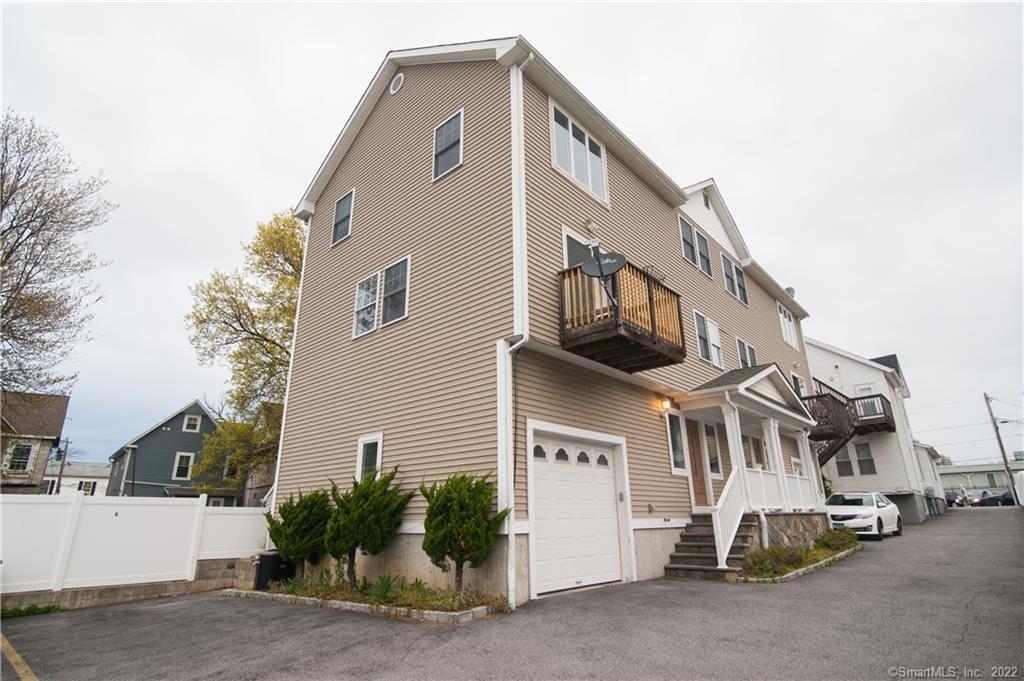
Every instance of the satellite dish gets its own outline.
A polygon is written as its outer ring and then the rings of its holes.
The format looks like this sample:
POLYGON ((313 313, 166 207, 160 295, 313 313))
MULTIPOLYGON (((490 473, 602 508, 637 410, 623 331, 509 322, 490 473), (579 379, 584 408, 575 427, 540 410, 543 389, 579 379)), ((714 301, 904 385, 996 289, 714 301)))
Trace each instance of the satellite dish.
POLYGON ((602 253, 595 257, 591 257, 584 260, 580 263, 581 268, 584 274, 591 277, 609 277, 613 275, 623 268, 627 264, 627 260, 624 255, 617 253, 602 253))

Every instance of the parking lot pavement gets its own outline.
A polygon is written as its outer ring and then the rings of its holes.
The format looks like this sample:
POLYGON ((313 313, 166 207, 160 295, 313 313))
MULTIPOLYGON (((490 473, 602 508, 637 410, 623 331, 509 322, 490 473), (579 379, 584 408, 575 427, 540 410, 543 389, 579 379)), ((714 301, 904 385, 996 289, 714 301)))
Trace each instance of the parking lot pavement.
POLYGON ((323 679, 371 678, 676 679, 886 679, 892 668, 918 669, 951 666, 978 669, 988 679, 992 665, 1024 665, 1021 643, 1024 622, 1024 511, 1015 508, 957 509, 920 526, 906 527, 905 536, 867 543, 864 550, 834 566, 782 585, 752 585, 658 580, 571 593, 535 601, 506 616, 497 616, 457 628, 209 594, 162 599, 4 621, 2 631, 42 681, 113 679, 323 679))

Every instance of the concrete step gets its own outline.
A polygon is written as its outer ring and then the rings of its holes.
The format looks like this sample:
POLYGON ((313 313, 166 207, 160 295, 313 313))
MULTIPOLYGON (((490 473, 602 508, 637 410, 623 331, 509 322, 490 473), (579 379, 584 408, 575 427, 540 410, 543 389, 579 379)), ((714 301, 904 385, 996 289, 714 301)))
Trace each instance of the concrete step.
MULTIPOLYGON (((684 530, 680 532, 680 535, 713 535, 713 526, 710 524, 704 524, 692 525, 687 526, 684 530)), ((756 525, 743 523, 738 528, 737 532, 743 534, 752 534, 756 531, 759 531, 756 525)))
MULTIPOLYGON (((715 567, 718 563, 717 556, 713 553, 709 554, 688 552, 674 552, 670 554, 670 563, 674 565, 687 566, 715 567)), ((738 568, 742 566, 744 558, 744 554, 738 554, 730 553, 726 559, 727 565, 738 568)))
POLYGON ((677 565, 669 564, 664 567, 666 578, 683 580, 692 579, 700 579, 716 581, 737 582, 741 572, 740 568, 729 567, 724 569, 715 567, 701 566, 677 565))
MULTIPOLYGON (((713 541, 708 542, 704 541, 697 542, 691 541, 683 541, 675 543, 675 548, 676 552, 687 552, 716 554, 716 547, 713 541)), ((748 542, 734 542, 729 553, 737 553, 745 556, 746 552, 751 549, 752 545, 748 542)))

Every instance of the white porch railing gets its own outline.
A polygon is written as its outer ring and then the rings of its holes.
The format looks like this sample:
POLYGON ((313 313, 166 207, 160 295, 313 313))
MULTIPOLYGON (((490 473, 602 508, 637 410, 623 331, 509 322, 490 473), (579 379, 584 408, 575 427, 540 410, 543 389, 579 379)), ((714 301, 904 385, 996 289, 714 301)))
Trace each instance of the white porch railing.
POLYGON ((787 473, 786 478, 786 483, 791 503, 794 509, 813 510, 819 506, 812 480, 808 477, 788 475, 787 473))
POLYGON ((736 482, 738 469, 733 469, 714 507, 710 508, 718 565, 719 569, 727 567, 727 558, 737 531, 746 508, 743 496, 743 488, 741 484, 736 482))
POLYGON ((775 472, 761 469, 753 469, 747 468, 746 475, 750 497, 750 504, 752 509, 781 509, 783 505, 779 487, 778 476, 775 472))

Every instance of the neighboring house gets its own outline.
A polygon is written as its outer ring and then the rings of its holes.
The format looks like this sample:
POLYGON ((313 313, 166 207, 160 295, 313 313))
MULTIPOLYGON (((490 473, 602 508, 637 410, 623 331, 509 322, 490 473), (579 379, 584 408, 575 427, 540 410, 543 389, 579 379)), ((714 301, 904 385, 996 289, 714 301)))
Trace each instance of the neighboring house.
POLYGON ((814 380, 812 410, 818 422, 817 430, 830 432, 837 427, 836 437, 826 439, 828 447, 819 450, 820 462, 834 492, 879 491, 897 503, 904 523, 920 523, 926 519, 935 503, 929 500, 943 496, 939 485, 926 483, 924 470, 914 448, 913 436, 904 401, 910 397, 910 391, 895 354, 869 359, 813 339, 806 338, 807 351, 814 380))
POLYGON ((2 454, 2 479, 0 491, 6 494, 37 494, 43 491, 42 485, 47 463, 52 451, 59 446, 70 396, 58 395, 48 395, 2 391, 0 397, 0 450, 2 454))
MULTIPOLYGON (((726 559, 741 522, 749 539, 750 511, 767 509, 772 538, 783 523, 790 537, 813 538, 825 525, 820 479, 807 434, 813 422, 793 387, 811 381, 800 325, 807 312, 752 256, 714 180, 680 188, 525 40, 514 38, 390 52, 302 198, 296 212, 309 226, 275 500, 396 467, 406 489, 462 471, 491 475, 497 486, 496 506, 514 509, 489 563, 466 577, 476 589, 507 594, 512 604, 564 588, 681 574, 735 576, 737 559, 726 559), (580 270, 592 239, 629 261, 604 287, 580 270), (681 529, 692 523, 715 529, 689 546, 677 549, 681 529)), ((376 558, 361 558, 370 573, 383 570, 439 580, 421 549, 425 501, 415 496, 392 548, 376 558)))
POLYGON ((255 418, 254 427, 259 441, 264 442, 255 453, 260 456, 265 455, 273 460, 255 467, 247 475, 244 491, 244 505, 248 507, 259 507, 269 502, 269 496, 273 487, 277 455, 279 445, 283 404, 267 402, 261 405, 255 418))
MULTIPOLYGON (((937 467, 943 489, 950 491, 960 491, 962 487, 971 496, 978 495, 985 491, 995 494, 1001 494, 1011 486, 1002 460, 995 460, 989 463, 969 464, 956 464, 937 467)), ((1012 473, 1024 472, 1024 462, 1018 461, 1009 461, 1010 469, 1012 473)))
POLYGON ((925 491, 925 500, 928 507, 929 514, 934 515, 944 513, 947 509, 947 504, 944 494, 944 490, 938 469, 942 456, 933 446, 916 440, 913 442, 915 454, 922 472, 922 478, 925 491))
POLYGON ((49 495, 74 495, 80 491, 89 496, 105 496, 111 470, 111 466, 107 464, 83 462, 65 462, 62 470, 60 459, 47 463, 42 493, 49 495))
MULTIPOLYGON (((166 497, 196 497, 200 494, 193 486, 193 468, 203 444, 203 436, 216 430, 218 420, 198 399, 174 412, 138 436, 128 441, 108 458, 112 463, 107 495, 115 496, 166 497)), ((216 490, 208 494, 208 504, 212 506, 234 506, 239 495, 238 490, 216 490)))

